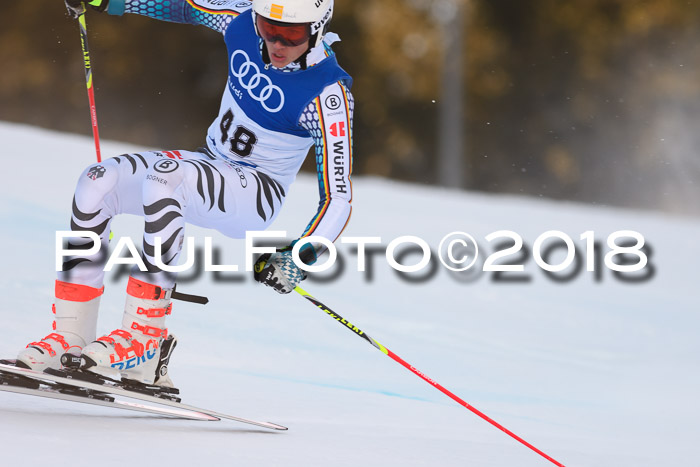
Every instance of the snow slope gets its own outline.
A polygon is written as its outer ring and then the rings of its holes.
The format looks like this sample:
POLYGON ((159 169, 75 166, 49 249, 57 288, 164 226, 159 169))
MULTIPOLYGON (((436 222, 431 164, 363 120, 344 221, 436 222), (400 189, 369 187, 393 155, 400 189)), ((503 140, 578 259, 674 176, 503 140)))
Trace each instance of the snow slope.
MULTIPOLYGON (((454 276, 440 265, 432 278, 416 284, 402 281, 381 256, 374 259, 372 278, 355 270, 356 259, 345 245, 338 248, 347 265, 340 279, 326 283, 304 281, 304 288, 394 352, 480 410, 568 466, 636 466, 699 465, 700 365, 700 301, 697 291, 700 221, 655 214, 507 196, 490 196, 356 177, 353 218, 344 236, 380 236, 384 245, 403 235, 420 236, 435 250, 443 236, 456 230, 471 233, 486 251, 494 251, 484 236, 502 229, 518 232, 530 248, 538 235, 549 230, 564 230, 582 250, 581 233, 592 230, 600 241, 616 230, 636 230, 654 247, 650 260, 654 275, 642 283, 624 283, 605 268, 599 281, 585 269, 563 284, 552 281, 530 259, 525 262, 526 283, 495 282, 492 273, 454 276)), ((224 275, 238 281, 219 282, 208 273, 193 281, 181 281, 181 290, 211 297, 207 307, 177 302, 168 327, 181 339, 170 369, 187 403, 288 425, 289 433, 272 433, 232 422, 190 422, 28 397, 0 392, 0 435, 3 467, 72 462, 72 466, 152 465, 329 466, 543 466, 552 464, 444 396, 335 322, 296 294, 281 296, 252 282, 247 273, 224 275)), ((11 358, 22 346, 49 333, 54 274, 54 232, 66 229, 76 175, 95 158, 91 139, 2 122, 0 129, 3 169, 0 175, 0 247, 3 261, 0 354, 11 358)), ((274 228, 298 235, 315 210, 317 195, 314 177, 300 175, 274 228)), ((126 276, 109 277, 98 330, 108 332, 119 324, 126 276)), ((201 244, 207 234, 223 252, 221 263, 243 265, 242 243, 194 227, 187 232, 201 244)), ((141 219, 124 216, 113 223, 114 234, 140 240, 141 219)), ((125 144, 104 142, 103 153, 111 156, 138 149, 125 144)))

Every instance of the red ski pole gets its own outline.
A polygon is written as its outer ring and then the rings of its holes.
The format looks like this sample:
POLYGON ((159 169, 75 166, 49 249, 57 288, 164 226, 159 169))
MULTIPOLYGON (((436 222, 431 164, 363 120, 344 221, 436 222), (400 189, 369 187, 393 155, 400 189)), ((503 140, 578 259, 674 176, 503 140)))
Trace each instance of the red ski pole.
POLYGON ((373 346, 446 395, 481 418, 545 458, 557 466, 564 467, 564 465, 514 433, 472 406, 430 378, 374 339, 336 313, 302 289, 297 286, 294 290, 350 330, 367 341, 373 346))
POLYGON ((95 101, 93 84, 90 58, 88 44, 87 30, 84 10, 78 17, 80 27, 81 41, 85 68, 87 89, 88 93, 90 108, 92 128, 95 144, 97 162, 101 162, 101 155, 95 101))

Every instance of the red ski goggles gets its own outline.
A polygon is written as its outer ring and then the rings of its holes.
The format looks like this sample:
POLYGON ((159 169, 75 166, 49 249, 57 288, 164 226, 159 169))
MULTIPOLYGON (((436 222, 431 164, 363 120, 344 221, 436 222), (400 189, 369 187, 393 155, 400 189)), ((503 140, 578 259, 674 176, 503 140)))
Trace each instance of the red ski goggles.
POLYGON ((257 14, 256 23, 258 32, 263 39, 274 43, 278 41, 284 45, 291 47, 300 46, 310 39, 311 34, 309 23, 299 24, 292 24, 280 22, 268 19, 257 14))

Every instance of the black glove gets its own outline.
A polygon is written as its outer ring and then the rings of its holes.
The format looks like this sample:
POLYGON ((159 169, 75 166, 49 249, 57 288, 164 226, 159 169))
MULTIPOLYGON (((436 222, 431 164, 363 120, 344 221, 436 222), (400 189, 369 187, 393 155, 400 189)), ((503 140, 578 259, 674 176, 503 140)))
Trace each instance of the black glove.
MULTIPOLYGON (((280 294, 287 294, 293 291, 299 283, 307 277, 304 271, 296 265, 292 257, 292 250, 294 243, 292 245, 278 250, 274 253, 266 253, 260 256, 257 260, 254 267, 254 279, 259 282, 271 287, 280 294)), ((306 264, 313 264, 316 260, 316 253, 313 247, 309 244, 303 246, 300 251, 300 259, 306 264)))
POLYGON ((109 0, 65 0, 66 6, 71 17, 76 18, 85 13, 85 5, 88 4, 94 9, 101 12, 105 10, 108 6, 109 0))

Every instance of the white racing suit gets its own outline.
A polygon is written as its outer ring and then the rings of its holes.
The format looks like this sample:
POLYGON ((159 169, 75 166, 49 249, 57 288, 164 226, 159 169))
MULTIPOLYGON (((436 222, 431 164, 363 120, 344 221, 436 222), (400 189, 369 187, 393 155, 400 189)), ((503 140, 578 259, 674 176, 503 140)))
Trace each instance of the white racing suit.
MULTIPOLYGON (((89 166, 80 177, 73 202, 71 230, 87 230, 98 234, 106 252, 112 217, 122 213, 144 216, 143 260, 149 272, 140 279, 164 288, 173 288, 174 276, 159 271, 154 256, 156 237, 162 242, 162 263, 174 266, 180 253, 186 223, 214 229, 231 238, 244 238, 247 230, 265 230, 276 217, 311 146, 315 146, 320 198, 317 209, 301 236, 319 235, 334 242, 345 227, 351 213, 352 131, 353 98, 350 93, 351 78, 338 66, 328 40, 308 53, 305 68, 293 63, 282 71, 262 62, 262 42, 255 33, 250 2, 234 0, 110 0, 109 14, 135 13, 169 21, 204 25, 223 34, 228 50, 227 66, 229 73, 218 116, 208 130, 207 147, 196 151, 167 151, 126 154, 89 166)), ((66 259, 58 281, 102 288, 104 256, 82 256, 76 250, 75 255, 66 259)), ((71 248, 86 248, 88 240, 74 239, 71 248)))

